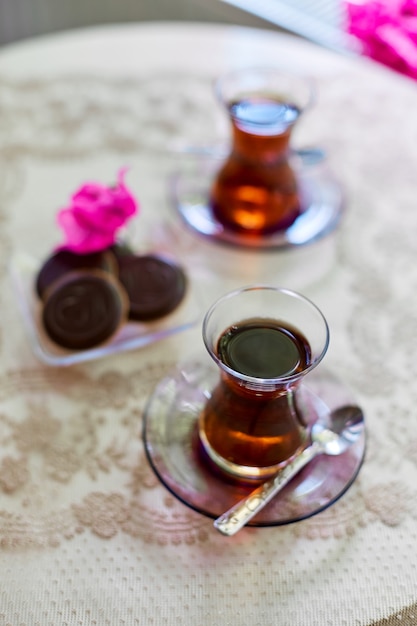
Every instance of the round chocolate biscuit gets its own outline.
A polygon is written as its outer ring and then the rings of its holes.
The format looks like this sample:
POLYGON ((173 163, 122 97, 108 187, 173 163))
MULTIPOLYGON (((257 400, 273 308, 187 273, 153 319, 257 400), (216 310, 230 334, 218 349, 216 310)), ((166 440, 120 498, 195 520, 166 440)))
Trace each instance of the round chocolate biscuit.
POLYGON ((108 250, 87 254, 77 254, 68 250, 63 249, 58 251, 49 257, 42 266, 36 278, 35 288, 39 297, 43 298, 46 291, 54 281, 60 278, 69 272, 84 269, 88 270, 95 269, 103 270, 110 273, 117 273, 117 264, 113 254, 108 250))
POLYGON ((53 283, 45 293, 42 317, 44 328, 51 339, 60 346, 74 350, 84 350, 97 346, 110 338, 126 320, 129 305, 127 295, 123 288, 115 278, 108 273, 98 270, 70 272, 53 283))
POLYGON ((129 318, 136 321, 148 321, 162 317, 172 312, 179 304, 184 296, 186 288, 186 276, 181 267, 155 255, 126 255, 118 258, 119 268, 119 280, 125 288, 130 301, 129 318))

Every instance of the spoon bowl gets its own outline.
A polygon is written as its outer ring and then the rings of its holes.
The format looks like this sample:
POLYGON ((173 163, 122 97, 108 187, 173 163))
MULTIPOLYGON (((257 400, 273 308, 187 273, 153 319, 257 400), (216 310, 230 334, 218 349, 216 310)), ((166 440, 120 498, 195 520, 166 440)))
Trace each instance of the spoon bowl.
POLYGON ((322 452, 327 455, 336 456, 341 454, 347 450, 349 446, 356 442, 362 433, 364 424, 362 410, 358 407, 354 405, 346 405, 334 410, 329 417, 328 423, 325 424, 319 421, 314 424, 311 430, 311 439, 313 443, 316 442, 323 446, 322 452))
POLYGON ((253 518, 267 503, 271 501, 292 478, 315 457, 321 454, 333 456, 341 455, 352 445, 360 439, 364 429, 364 416, 360 407, 353 405, 344 405, 331 412, 325 422, 319 421, 312 426, 311 433, 311 443, 294 459, 274 477, 265 482, 215 520, 214 527, 224 535, 231 536, 235 534, 253 518))

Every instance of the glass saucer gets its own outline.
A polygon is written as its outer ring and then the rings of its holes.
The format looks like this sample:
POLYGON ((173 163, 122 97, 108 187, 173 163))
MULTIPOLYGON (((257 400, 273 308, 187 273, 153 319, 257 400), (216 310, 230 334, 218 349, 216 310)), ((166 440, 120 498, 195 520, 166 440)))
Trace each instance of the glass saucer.
POLYGON ((182 219, 188 227, 200 235, 220 243, 241 247, 260 249, 273 249, 288 248, 303 245, 318 240, 335 229, 339 222, 344 206, 342 190, 323 162, 310 164, 307 159, 297 159, 294 165, 299 181, 303 211, 291 226, 284 230, 257 238, 250 237, 232 231, 223 226, 214 216, 208 199, 211 183, 221 164, 220 158, 201 156, 194 159, 194 167, 189 167, 174 174, 170 182, 170 190, 172 202, 182 219))
MULTIPOLYGON (((169 491, 181 501, 199 513, 215 519, 252 490, 254 486, 238 484, 211 470, 204 459, 200 447, 197 432, 197 419, 200 411, 218 380, 218 370, 209 363, 205 364, 195 361, 176 368, 171 375, 161 381, 150 398, 145 411, 143 435, 146 453, 154 472, 169 491)), ((307 466, 249 523, 253 526, 270 526, 287 524, 307 518, 327 508, 345 493, 357 476, 365 454, 365 432, 359 440, 340 456, 318 456, 307 466)), ((319 368, 310 374, 299 389, 297 399, 306 425, 310 426, 318 419, 325 419, 329 412, 345 404, 356 404, 352 395, 339 380, 319 368)))

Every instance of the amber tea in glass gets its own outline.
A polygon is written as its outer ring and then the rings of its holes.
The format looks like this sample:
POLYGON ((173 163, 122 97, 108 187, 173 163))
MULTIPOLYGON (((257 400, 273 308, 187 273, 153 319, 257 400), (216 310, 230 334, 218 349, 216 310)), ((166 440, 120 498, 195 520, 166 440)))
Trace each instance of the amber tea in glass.
POLYGON ((274 69, 238 70, 220 78, 216 85, 219 98, 229 114, 232 130, 232 144, 230 153, 215 177, 210 194, 210 203, 213 214, 221 225, 232 231, 254 237, 266 235, 288 228, 302 212, 297 176, 291 163, 290 140, 293 128, 303 111, 309 106, 312 96, 311 84, 305 78, 283 73, 274 69))
POLYGON ((219 380, 199 417, 199 437, 207 457, 219 469, 236 478, 251 481, 265 479, 283 467, 305 444, 306 432, 297 407, 297 389, 304 376, 319 363, 327 350, 328 330, 326 321, 315 305, 296 292, 265 286, 254 286, 235 291, 218 300, 208 312, 203 323, 203 337, 207 350, 219 368, 219 380))

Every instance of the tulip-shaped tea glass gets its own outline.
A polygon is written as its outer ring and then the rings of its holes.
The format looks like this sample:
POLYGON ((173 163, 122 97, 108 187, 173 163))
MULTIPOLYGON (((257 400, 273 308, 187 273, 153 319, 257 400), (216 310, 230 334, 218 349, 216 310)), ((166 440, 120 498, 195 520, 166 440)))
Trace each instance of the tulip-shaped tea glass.
POLYGON ((230 122, 231 136, 230 149, 224 161, 207 161, 207 171, 197 171, 194 179, 177 180, 174 189, 177 207, 188 225, 200 233, 228 243, 252 247, 279 247, 303 244, 328 232, 337 222, 341 206, 340 189, 328 176, 322 162, 323 153, 319 150, 296 151, 292 148, 291 141, 294 128, 301 116, 312 104, 314 93, 311 81, 303 76, 273 68, 239 69, 219 77, 215 85, 216 95, 230 122), (320 154, 318 159, 310 157, 320 154))
POLYGON ((302 380, 321 361, 327 350, 329 339, 328 325, 320 310, 308 299, 293 291, 267 286, 252 286, 232 292, 218 300, 208 311, 203 322, 203 337, 206 348, 219 369, 219 381, 200 413, 198 431, 202 447, 211 464, 226 474, 245 481, 264 480, 286 465, 306 444, 307 426, 297 402, 297 390, 302 380))
POLYGON ((229 115, 232 131, 232 144, 230 154, 216 176, 210 194, 210 201, 214 216, 228 229, 253 237, 261 237, 277 230, 284 230, 292 224, 302 211, 302 202, 296 173, 290 161, 290 141, 294 125, 312 101, 312 86, 305 78, 271 69, 237 71, 219 78, 216 86, 217 96, 229 115))

